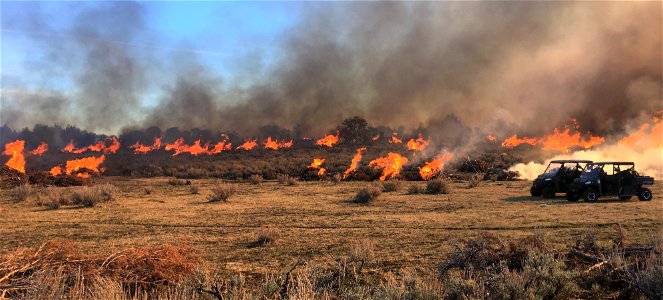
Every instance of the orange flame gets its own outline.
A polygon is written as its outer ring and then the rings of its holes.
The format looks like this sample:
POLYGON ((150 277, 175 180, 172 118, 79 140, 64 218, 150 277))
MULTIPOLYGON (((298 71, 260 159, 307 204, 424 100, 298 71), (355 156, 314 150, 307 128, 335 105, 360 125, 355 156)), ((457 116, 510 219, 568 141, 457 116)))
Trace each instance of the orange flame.
POLYGON ((649 123, 645 123, 640 126, 639 130, 632 133, 624 137, 618 141, 619 145, 634 147, 635 146, 646 146, 663 147, 663 123, 661 118, 655 117, 653 119, 653 126, 649 123))
POLYGON ((523 138, 519 138, 514 133, 514 135, 504 140, 502 144, 502 147, 513 148, 518 146, 522 144, 536 145, 537 141, 537 139, 535 138, 531 138, 527 137, 523 138))
POLYGON ((369 162, 369 166, 374 166, 383 169, 381 177, 379 178, 382 182, 388 178, 393 178, 399 175, 402 168, 405 163, 409 162, 407 158, 397 153, 389 152, 387 156, 375 159, 369 162))
POLYGON ((429 180, 434 177, 438 175, 444 168, 445 163, 452 159, 452 153, 446 152, 441 155, 436 156, 434 160, 430 162, 426 162, 424 166, 419 169, 419 173, 422 179, 429 180))
POLYGON ((336 131, 336 135, 332 135, 330 134, 316 141, 316 145, 329 147, 333 147, 334 144, 338 143, 339 139, 339 131, 336 131))
POLYGON ((407 142, 407 146, 408 150, 419 151, 424 150, 430 144, 430 140, 427 140, 423 138, 421 134, 420 133, 418 137, 415 141, 415 139, 411 139, 407 142))
POLYGON ((366 149, 367 148, 363 147, 358 149, 356 153, 352 159, 350 167, 345 171, 343 175, 343 179, 347 178, 350 174, 352 172, 357 169, 358 165, 362 158, 362 152, 366 150, 366 149))
POLYGON ((196 140, 193 145, 190 146, 185 144, 183 138, 180 138, 174 142, 170 144, 166 144, 164 148, 167 151, 174 150, 173 157, 182 153, 188 153, 195 156, 203 154, 210 154, 209 147, 209 142, 202 146, 200 140, 196 140))
POLYGON ((397 132, 393 132, 392 135, 391 140, 390 138, 389 143, 395 143, 393 144, 397 143, 401 144, 402 143, 402 139, 401 139, 397 137, 398 133, 397 132))
POLYGON ((9 160, 6 162, 6 166, 10 168, 18 171, 25 174, 25 165, 26 161, 24 155, 25 140, 16 140, 5 145, 5 150, 3 151, 3 155, 11 156, 9 160))
POLYGON ((46 152, 48 149, 48 144, 42 141, 38 146, 37 148, 29 152, 30 155, 39 156, 46 152))
POLYGON ((115 153, 119 150, 120 146, 118 139, 114 136, 110 136, 103 141, 98 141, 97 143, 78 149, 76 149, 72 139, 62 150, 63 152, 67 152, 76 154, 80 154, 89 151, 94 152, 115 153), (108 146, 105 143, 110 142, 108 146))
MULTIPOLYGON (((76 176, 83 178, 88 178, 92 175, 87 171, 91 171, 98 174, 102 173, 105 169, 98 167, 105 161, 105 157, 106 156, 102 155, 98 157, 87 157, 79 159, 67 161, 64 170, 66 174, 70 175, 77 171, 76 176), (78 172, 82 169, 86 170, 78 172)), ((57 175, 62 174, 63 169, 59 166, 51 169, 50 171, 51 175, 57 175)))
POLYGON ((485 137, 490 141, 494 141, 493 142, 497 140, 496 137, 490 134, 485 137))
POLYGON ((134 149, 134 153, 137 154, 144 154, 158 149, 161 148, 161 141, 162 137, 156 137, 152 145, 141 145, 138 140, 134 145, 130 146, 130 149, 134 149))
POLYGON ((308 168, 313 170, 317 169, 318 170, 317 175, 320 176, 324 175, 326 173, 326 169, 320 166, 325 162, 325 159, 323 158, 314 158, 313 162, 308 166, 308 168))
POLYGON ((271 137, 268 137, 264 142, 264 148, 266 149, 277 150, 281 148, 289 148, 293 145, 293 141, 292 140, 286 141, 282 141, 274 140, 273 141, 271 137))
POLYGON ((372 141, 376 141, 380 138, 381 134, 379 132, 378 134, 372 137, 371 139, 372 141))
POLYGON ((257 143, 255 139, 251 139, 247 140, 241 145, 236 148, 237 149, 251 150, 252 149, 257 146, 257 143))
MULTIPOLYGON (((504 140, 501 146, 511 148, 516 147, 522 144, 537 145, 537 144, 541 145, 542 149, 548 151, 556 151, 564 153, 569 153, 571 148, 578 147, 586 149, 602 144, 606 140, 602 137, 590 135, 585 139, 582 138, 580 132, 570 133, 571 128, 567 125, 562 132, 558 128, 554 128, 553 133, 540 138, 530 137, 518 138, 516 134, 504 140)), ((574 127, 578 128, 577 123, 574 123, 574 127)), ((572 121, 577 122, 574 118, 572 121)))
POLYGON ((217 143, 216 143, 212 150, 210 151, 211 153, 209 154, 217 154, 223 151, 227 151, 231 150, 232 144, 233 143, 229 142, 229 137, 225 134, 221 134, 221 136, 225 139, 221 141, 217 143))

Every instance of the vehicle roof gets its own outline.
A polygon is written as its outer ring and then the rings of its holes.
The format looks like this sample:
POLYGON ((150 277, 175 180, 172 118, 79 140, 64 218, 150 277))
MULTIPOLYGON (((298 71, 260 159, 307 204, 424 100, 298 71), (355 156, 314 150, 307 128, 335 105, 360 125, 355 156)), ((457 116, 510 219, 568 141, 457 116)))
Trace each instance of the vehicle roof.
POLYGON ((634 162, 594 162, 590 164, 605 164, 622 165, 634 165, 634 162))
POLYGON ((552 160, 551 163, 570 163, 574 162, 581 163, 592 163, 592 161, 590 160, 552 160))

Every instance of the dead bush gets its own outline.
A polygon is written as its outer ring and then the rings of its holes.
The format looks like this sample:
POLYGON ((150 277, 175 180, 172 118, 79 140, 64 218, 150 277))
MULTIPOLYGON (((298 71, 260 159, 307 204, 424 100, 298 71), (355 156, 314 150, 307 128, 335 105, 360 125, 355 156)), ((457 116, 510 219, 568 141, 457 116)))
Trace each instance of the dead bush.
POLYGON ((61 190, 52 186, 51 188, 46 189, 44 195, 38 195, 36 204, 40 206, 44 206, 49 209, 58 209, 63 205, 67 205, 71 204, 71 202, 65 193, 61 190))
POLYGON ((276 177, 279 183, 283 184, 284 185, 292 186, 297 184, 297 179, 286 174, 278 174, 276 177))
POLYGON ((360 239, 362 240, 357 240, 351 243, 349 251, 349 257, 351 262, 355 262, 360 263, 355 271, 358 273, 361 273, 364 265, 370 263, 374 260, 375 256, 374 251, 374 243, 367 239, 360 239))
POLYGON ((174 186, 187 185, 188 182, 190 185, 190 182, 182 179, 176 178, 169 178, 168 180, 168 184, 174 186))
POLYGON ((427 182, 426 187, 426 193, 429 194, 448 194, 450 191, 450 185, 445 180, 441 179, 437 178, 439 179, 434 179, 427 182))
POLYGON ((189 188, 189 191, 190 193, 196 195, 194 194, 199 194, 199 187, 195 185, 191 185, 189 188))
POLYGON ((222 183, 212 188, 211 193, 207 198, 209 202, 227 202, 230 197, 236 193, 237 188, 234 184, 222 183))
POLYGON ((471 188, 478 187, 480 183, 483 176, 482 176, 479 174, 474 174, 468 181, 467 188, 471 188))
POLYGON ((422 185, 416 183, 411 185, 408 188, 408 194, 422 194, 426 192, 426 187, 422 185))
POLYGON ((155 190, 151 187, 145 187, 144 186, 143 191, 145 195, 149 195, 153 193, 154 191, 155 190))
POLYGON ((354 202, 359 203, 369 203, 377 199, 381 193, 381 189, 373 185, 371 185, 358 191, 356 195, 353 199, 354 202))
POLYGON ((73 192, 72 196, 71 203, 75 205, 81 205, 85 207, 92 207, 97 204, 111 201, 114 197, 119 191, 117 188, 110 184, 102 184, 89 187, 83 187, 78 189, 73 192))
POLYGON ((397 191, 400 187, 400 181, 396 180, 390 180, 382 182, 382 191, 385 192, 390 192, 397 191))
POLYGON ((27 184, 22 184, 17 186, 11 190, 11 197, 14 202, 21 202, 27 200, 29 195, 30 195, 31 189, 29 185, 27 184))
POLYGON ((331 182, 335 184, 339 183, 341 182, 343 178, 342 175, 337 173, 332 176, 331 177, 331 182))
POLYGON ((254 174, 249 177, 249 181, 253 184, 258 185, 256 184, 261 184, 264 180, 263 176, 258 174, 254 174))
POLYGON ((280 231, 276 228, 270 225, 266 226, 261 226, 258 233, 256 242, 255 243, 256 246, 263 246, 269 244, 275 244, 280 234, 280 231))

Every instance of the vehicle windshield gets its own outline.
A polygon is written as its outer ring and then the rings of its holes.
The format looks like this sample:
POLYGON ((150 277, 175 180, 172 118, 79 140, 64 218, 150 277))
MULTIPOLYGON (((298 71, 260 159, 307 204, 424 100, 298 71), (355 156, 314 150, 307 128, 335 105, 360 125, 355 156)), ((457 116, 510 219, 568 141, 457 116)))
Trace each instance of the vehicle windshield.
POLYGON ((549 175, 555 175, 562 165, 561 163, 550 163, 546 170, 545 169, 544 174, 549 175))
POLYGON ((595 178, 599 176, 601 171, 602 171, 603 166, 601 165, 588 164, 583 171, 580 177, 582 179, 588 179, 595 178))

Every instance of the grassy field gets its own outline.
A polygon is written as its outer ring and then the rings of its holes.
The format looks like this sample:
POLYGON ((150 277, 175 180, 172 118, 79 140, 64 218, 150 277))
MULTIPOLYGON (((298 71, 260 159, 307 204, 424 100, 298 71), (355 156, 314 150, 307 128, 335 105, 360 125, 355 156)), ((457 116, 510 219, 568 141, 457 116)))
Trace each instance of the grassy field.
POLYGON ((529 198, 530 181, 483 182, 476 188, 467 188, 467 182, 452 182, 452 193, 439 195, 407 194, 408 186, 424 182, 403 182, 398 191, 382 193, 376 201, 369 204, 357 204, 350 201, 359 189, 375 183, 359 182, 300 182, 293 186, 285 186, 271 180, 260 184, 237 183, 237 193, 226 202, 208 203, 206 197, 219 181, 211 179, 190 180, 198 189, 198 194, 192 194, 188 185, 168 185, 168 178, 137 179, 122 177, 104 177, 95 181, 111 183, 120 189, 115 200, 89 208, 70 207, 48 210, 35 204, 36 195, 44 192, 42 188, 33 187, 29 198, 21 203, 12 201, 8 190, 1 190, 0 213, 0 255, 10 252, 21 246, 35 247, 49 239, 61 238, 79 241, 90 252, 108 253, 125 247, 184 240, 201 252, 204 259, 216 268, 258 275, 282 270, 299 258, 313 261, 347 253, 349 244, 357 240, 368 239, 374 243, 378 270, 390 271, 408 267, 415 267, 431 273, 460 240, 486 232, 493 232, 508 238, 529 235, 535 232, 544 233, 548 242, 561 251, 586 232, 595 231, 600 241, 607 243, 613 235, 612 224, 619 223, 628 231, 631 244, 646 243, 659 233, 663 225, 662 184, 653 185, 654 201, 644 202, 633 199, 626 201, 610 198, 601 199, 598 203, 568 202, 561 196, 555 199, 529 198), (261 226, 270 226, 279 232, 276 243, 265 247, 253 246, 261 226))

